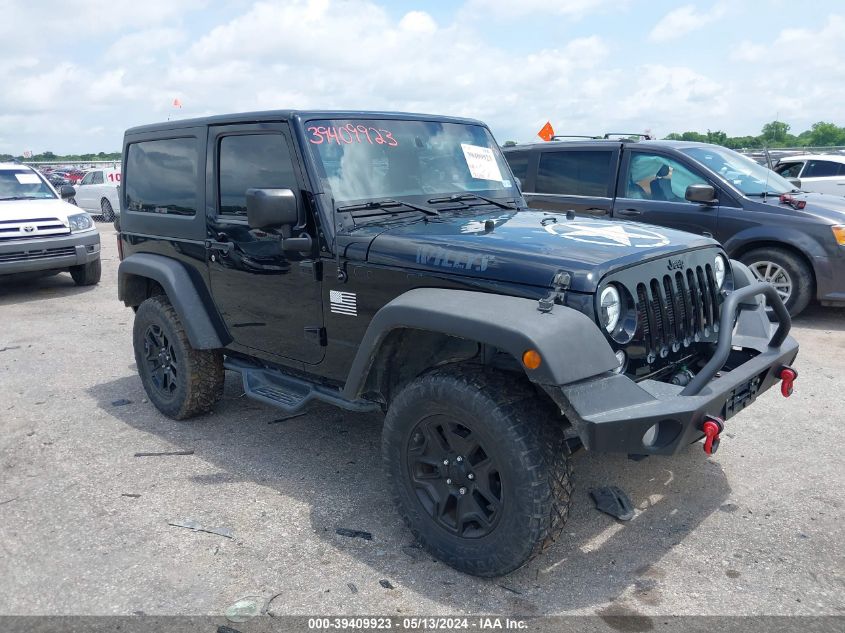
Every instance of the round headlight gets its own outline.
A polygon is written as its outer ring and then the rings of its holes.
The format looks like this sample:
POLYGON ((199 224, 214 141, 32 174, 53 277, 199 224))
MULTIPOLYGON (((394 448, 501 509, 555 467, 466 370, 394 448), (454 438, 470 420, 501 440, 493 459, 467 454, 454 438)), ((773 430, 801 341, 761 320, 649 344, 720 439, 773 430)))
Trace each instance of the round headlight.
POLYGON ((607 332, 612 332, 618 325, 621 313, 621 301, 619 292, 613 285, 609 285, 601 292, 600 299, 600 313, 599 317, 607 332))
POLYGON ((718 287, 721 288, 724 282, 726 274, 726 262, 724 257, 720 255, 717 255, 714 261, 714 274, 716 283, 718 287))

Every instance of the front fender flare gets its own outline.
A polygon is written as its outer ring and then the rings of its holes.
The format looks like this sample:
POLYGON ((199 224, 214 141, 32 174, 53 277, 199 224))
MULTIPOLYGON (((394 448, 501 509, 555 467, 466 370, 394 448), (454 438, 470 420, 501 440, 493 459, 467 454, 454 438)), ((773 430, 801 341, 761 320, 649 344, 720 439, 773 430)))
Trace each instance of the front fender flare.
POLYGON ((192 278, 187 268, 181 263, 171 258, 160 255, 145 253, 138 253, 129 256, 120 263, 118 271, 118 297, 127 305, 139 305, 140 299, 133 290, 133 283, 137 278, 155 280, 164 290, 168 299, 174 307, 185 329, 192 347, 196 349, 215 349, 223 347, 232 340, 204 285, 201 281, 192 278))
POLYGON ((617 368, 618 362, 610 346, 596 324, 585 315, 570 308, 557 305, 548 313, 538 312, 536 300, 470 291, 425 288, 411 290, 392 300, 377 312, 368 326, 350 370, 343 395, 350 400, 360 397, 372 364, 385 337, 393 330, 402 328, 436 332, 494 346, 510 354, 519 361, 526 350, 535 349, 542 355, 542 363, 536 370, 524 369, 530 381, 543 385, 564 385, 594 376, 617 368))

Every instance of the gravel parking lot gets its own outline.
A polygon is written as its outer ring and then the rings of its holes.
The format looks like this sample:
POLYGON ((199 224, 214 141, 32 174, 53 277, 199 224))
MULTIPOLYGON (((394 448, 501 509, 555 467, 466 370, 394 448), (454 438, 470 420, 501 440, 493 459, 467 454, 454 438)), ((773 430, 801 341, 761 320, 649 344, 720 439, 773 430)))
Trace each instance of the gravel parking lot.
POLYGON ((185 422, 169 421, 148 403, 135 370, 131 342, 132 313, 116 299, 117 258, 113 227, 103 223, 103 281, 96 288, 77 288, 67 274, 26 282, 0 282, 0 412, 0 614, 219 614, 240 598, 254 595, 273 614, 494 614, 527 616, 551 614, 762 614, 841 615, 845 610, 845 541, 843 530, 845 427, 845 310, 813 307, 796 320, 793 333, 802 345, 796 394, 788 400, 771 390, 749 410, 730 421, 718 455, 708 459, 698 443, 673 458, 652 458, 636 463, 623 458, 579 454, 575 464, 577 493, 564 539, 520 571, 493 581, 464 576, 419 551, 390 503, 379 454, 381 416, 355 414, 316 405, 306 415, 281 422, 279 411, 244 398, 237 376, 227 375, 225 398, 214 414, 185 422), (639 511, 633 520, 623 524, 593 509, 589 489, 613 483, 628 492, 639 511), (229 528, 234 538, 168 525, 190 519, 208 528, 229 528), (337 535, 338 527, 371 532, 372 540, 337 535), (136 452, 194 451, 189 455, 135 457, 136 452))

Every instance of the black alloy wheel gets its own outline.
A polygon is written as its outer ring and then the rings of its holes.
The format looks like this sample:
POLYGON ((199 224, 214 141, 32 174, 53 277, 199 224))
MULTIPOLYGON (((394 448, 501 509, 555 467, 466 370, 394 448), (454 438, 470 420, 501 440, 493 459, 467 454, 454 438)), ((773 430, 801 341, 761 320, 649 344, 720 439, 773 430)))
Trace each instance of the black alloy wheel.
POLYGON ((147 328, 144 335, 144 357, 149 369, 151 381, 161 394, 167 397, 172 397, 176 389, 179 371, 178 358, 172 344, 160 326, 151 323, 147 328))
POLYGON ((485 451, 481 438, 466 425, 443 415, 434 415, 420 422, 412 432, 407 447, 407 464, 417 499, 431 518, 443 529, 461 538, 480 538, 490 533, 497 524, 503 499, 502 475, 492 456, 485 451))

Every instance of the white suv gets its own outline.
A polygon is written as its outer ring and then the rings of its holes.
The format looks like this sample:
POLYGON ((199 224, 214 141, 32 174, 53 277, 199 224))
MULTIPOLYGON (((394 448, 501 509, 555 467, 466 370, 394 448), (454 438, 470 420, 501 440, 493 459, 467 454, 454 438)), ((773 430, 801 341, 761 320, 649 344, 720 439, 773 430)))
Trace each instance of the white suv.
POLYGON ((781 158, 774 167, 775 171, 785 178, 792 180, 800 180, 800 184, 796 183, 799 188, 806 191, 845 196, 845 156, 830 154, 820 155, 798 155, 781 158))
POLYGON ((92 285, 99 282, 101 274, 99 234, 90 215, 65 201, 75 195, 74 187, 67 185, 62 186, 60 195, 41 174, 28 166, 11 163, 0 163, 0 275, 34 272, 50 272, 69 271, 76 285, 92 285))

